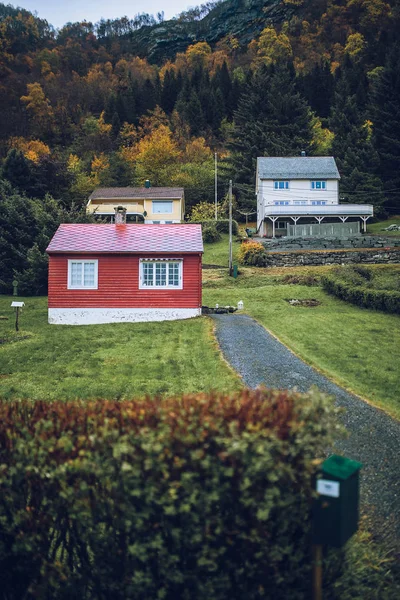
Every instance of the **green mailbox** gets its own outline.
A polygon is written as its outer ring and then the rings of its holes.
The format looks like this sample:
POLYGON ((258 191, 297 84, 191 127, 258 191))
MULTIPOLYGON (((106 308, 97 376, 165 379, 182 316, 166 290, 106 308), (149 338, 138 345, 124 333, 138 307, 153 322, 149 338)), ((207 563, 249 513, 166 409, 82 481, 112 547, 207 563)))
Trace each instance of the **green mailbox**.
POLYGON ((318 497, 313 506, 313 544, 326 545, 336 547, 342 547, 346 542, 358 529, 359 507, 359 471, 362 465, 358 462, 338 455, 333 455, 324 461, 316 478, 316 489, 318 497))

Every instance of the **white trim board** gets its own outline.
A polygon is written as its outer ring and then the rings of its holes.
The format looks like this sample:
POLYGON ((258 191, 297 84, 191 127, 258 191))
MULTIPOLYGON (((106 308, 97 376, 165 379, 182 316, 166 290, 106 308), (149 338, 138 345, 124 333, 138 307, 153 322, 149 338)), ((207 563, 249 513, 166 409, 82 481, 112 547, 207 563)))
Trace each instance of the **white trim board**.
POLYGON ((196 317, 201 315, 201 308, 48 308, 48 321, 50 324, 77 325, 85 325, 130 322, 144 322, 174 320, 186 319, 196 317))

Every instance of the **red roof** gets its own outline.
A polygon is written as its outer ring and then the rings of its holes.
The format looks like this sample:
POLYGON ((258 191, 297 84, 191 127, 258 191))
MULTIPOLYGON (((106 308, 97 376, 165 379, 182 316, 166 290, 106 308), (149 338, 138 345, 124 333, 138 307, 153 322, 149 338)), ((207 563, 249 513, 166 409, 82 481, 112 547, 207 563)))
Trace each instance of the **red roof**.
POLYGON ((195 224, 128 224, 124 225, 108 224, 63 224, 59 226, 46 251, 50 253, 144 253, 199 253, 203 252, 201 225, 195 224))

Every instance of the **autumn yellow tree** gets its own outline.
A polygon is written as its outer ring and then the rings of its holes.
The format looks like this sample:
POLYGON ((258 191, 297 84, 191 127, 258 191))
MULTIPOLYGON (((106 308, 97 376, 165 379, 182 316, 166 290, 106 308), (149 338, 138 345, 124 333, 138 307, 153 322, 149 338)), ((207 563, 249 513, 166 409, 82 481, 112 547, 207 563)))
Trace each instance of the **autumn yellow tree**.
POLYGON ((110 167, 110 163, 108 157, 103 153, 95 156, 91 163, 91 176, 96 185, 100 184, 103 178, 110 167))
POLYGON ((213 158, 213 156, 210 148, 207 146, 206 141, 202 136, 198 138, 194 138, 187 144, 185 149, 184 156, 185 162, 198 163, 204 162, 213 158))
POLYGON ((163 186, 170 184, 172 174, 175 171, 181 157, 181 152, 173 138, 171 130, 166 125, 161 125, 148 135, 141 139, 138 144, 125 153, 125 157, 128 158, 135 163, 137 184, 142 184, 146 179, 150 179, 153 185, 163 186))
POLYGON ((49 100, 48 100, 40 83, 36 82, 37 83, 27 84, 27 95, 22 96, 21 100, 25 105, 26 109, 30 115, 30 119, 31 129, 34 135, 40 136, 50 132, 54 123, 54 114, 49 100))
POLYGON ((43 142, 39 140, 33 140, 27 139, 23 137, 12 137, 8 142, 8 146, 11 148, 15 148, 23 152, 24 156, 29 160, 37 164, 39 163, 41 158, 46 156, 50 156, 51 152, 49 146, 43 142))
POLYGON ((345 52, 350 55, 354 59, 359 59, 363 52, 366 47, 366 42, 364 36, 360 33, 349 34, 345 47, 345 52))
POLYGON ((186 55, 188 62, 189 68, 195 68, 201 66, 205 66, 208 59, 211 54, 211 47, 205 42, 199 42, 188 47, 186 51, 186 55))
POLYGON ((253 41, 250 45, 250 50, 256 53, 255 54, 253 62, 253 66, 257 66, 261 64, 269 65, 274 63, 291 59, 293 54, 290 41, 287 35, 283 32, 278 34, 274 27, 269 26, 262 31, 257 42, 253 41))
POLYGON ((89 196, 96 186, 97 184, 94 176, 85 172, 84 166, 82 161, 76 154, 70 154, 67 164, 67 169, 70 174, 73 175, 73 182, 70 191, 71 197, 74 203, 79 206, 82 206, 86 203, 89 196))
POLYGON ((314 115, 312 119, 312 141, 313 153, 320 156, 329 155, 331 151, 332 144, 335 136, 333 132, 327 128, 324 128, 320 118, 314 115))

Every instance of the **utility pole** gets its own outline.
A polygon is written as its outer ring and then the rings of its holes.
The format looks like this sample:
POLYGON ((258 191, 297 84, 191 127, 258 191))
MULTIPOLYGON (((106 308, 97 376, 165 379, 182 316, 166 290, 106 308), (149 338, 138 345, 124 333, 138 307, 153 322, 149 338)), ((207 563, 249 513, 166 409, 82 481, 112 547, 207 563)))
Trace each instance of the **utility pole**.
POLYGON ((217 190, 217 152, 215 152, 215 218, 216 222, 218 218, 218 209, 217 190))
POLYGON ((229 183, 229 274, 231 277, 233 272, 232 255, 232 180, 230 180, 229 183))

